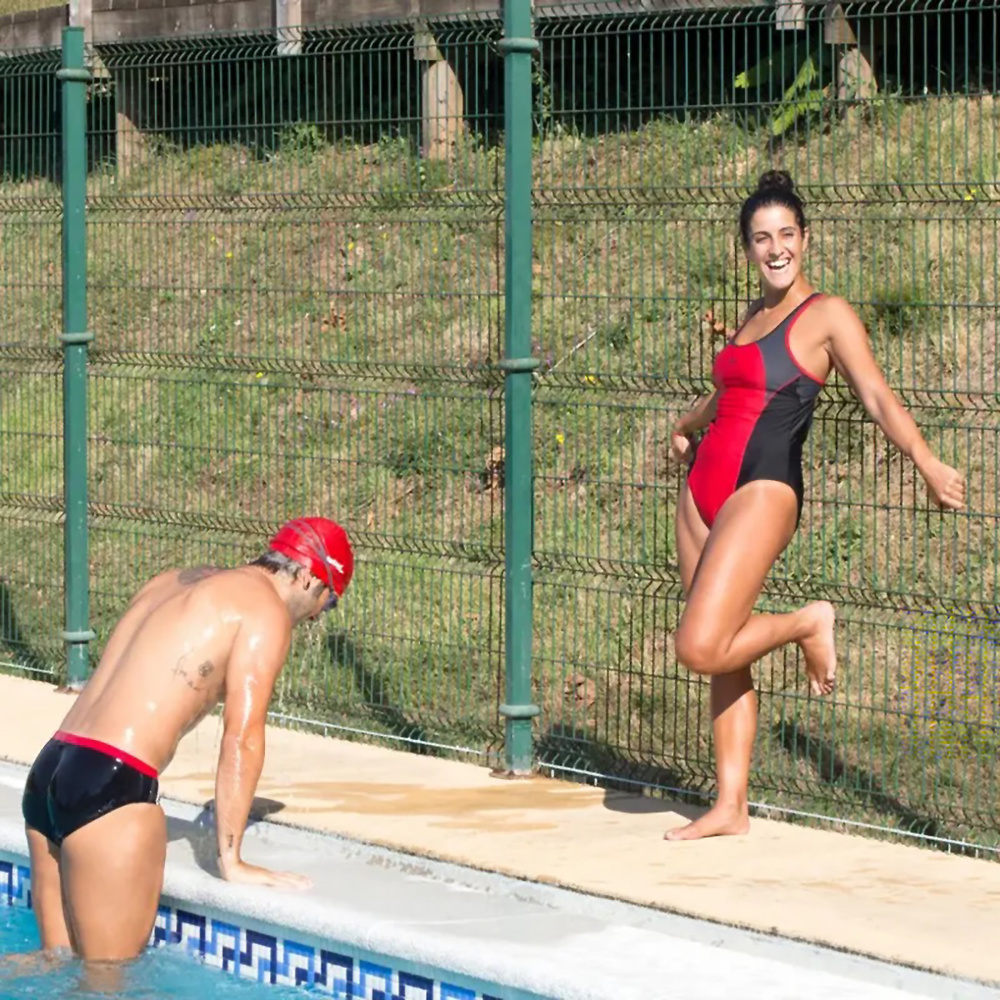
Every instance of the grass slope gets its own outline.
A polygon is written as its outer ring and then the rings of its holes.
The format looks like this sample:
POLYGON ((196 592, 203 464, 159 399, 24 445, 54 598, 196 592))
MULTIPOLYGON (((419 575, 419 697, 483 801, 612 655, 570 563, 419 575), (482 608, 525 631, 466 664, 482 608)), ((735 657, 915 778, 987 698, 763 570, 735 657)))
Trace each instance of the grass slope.
MULTIPOLYGON (((492 756, 502 744, 496 705, 503 700, 503 389, 496 370, 504 334, 501 150, 466 139, 450 165, 421 163, 403 140, 329 146, 302 124, 267 158, 239 146, 182 148, 152 138, 128 173, 95 172, 90 181, 90 315, 97 337, 90 380, 93 616, 101 644, 131 589, 166 563, 234 560, 257 553, 267 527, 306 510, 340 517, 361 542, 359 574, 341 616, 299 637, 277 703, 286 716, 492 756)), ((997 107, 991 99, 885 100, 787 146, 780 158, 810 197, 813 280, 858 304, 889 376, 941 455, 969 474, 969 512, 955 518, 929 513, 912 472, 837 384, 825 391, 807 453, 807 505, 799 533, 774 573, 761 607, 782 608, 825 594, 838 601, 844 677, 833 701, 810 701, 794 650, 759 664, 760 719, 754 794, 770 803, 881 826, 995 843, 1000 723, 996 628, 987 619, 997 584, 996 304, 998 300, 997 107)), ((654 122, 631 133, 587 138, 550 129, 535 145, 538 203, 532 265, 535 352, 543 361, 535 391, 535 696, 544 711, 538 726, 540 755, 550 765, 696 790, 712 784, 706 684, 677 672, 669 638, 680 606, 671 529, 679 477, 666 463, 669 423, 706 383, 719 334, 707 312, 731 328, 753 290, 733 240, 737 196, 769 162, 764 144, 723 116, 699 123, 654 122)), ((61 414, 58 364, 36 359, 14 363, 1 388, 6 632, 15 669, 59 671, 61 414)), ((0 235, 9 344, 55 344, 60 305, 59 220, 31 210, 57 189, 35 180, 0 188, 13 210, 0 235)))

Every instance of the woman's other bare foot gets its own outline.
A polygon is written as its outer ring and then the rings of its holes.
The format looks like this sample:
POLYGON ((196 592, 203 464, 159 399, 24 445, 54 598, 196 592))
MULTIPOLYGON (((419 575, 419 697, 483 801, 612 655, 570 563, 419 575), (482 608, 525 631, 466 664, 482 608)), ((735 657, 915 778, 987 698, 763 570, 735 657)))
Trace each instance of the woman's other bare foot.
POLYGON ((837 664, 834 633, 835 615, 833 605, 825 601, 817 601, 803 607, 800 612, 804 619, 807 632, 798 642, 806 660, 806 669, 809 676, 811 693, 818 695, 829 695, 834 689, 837 664))

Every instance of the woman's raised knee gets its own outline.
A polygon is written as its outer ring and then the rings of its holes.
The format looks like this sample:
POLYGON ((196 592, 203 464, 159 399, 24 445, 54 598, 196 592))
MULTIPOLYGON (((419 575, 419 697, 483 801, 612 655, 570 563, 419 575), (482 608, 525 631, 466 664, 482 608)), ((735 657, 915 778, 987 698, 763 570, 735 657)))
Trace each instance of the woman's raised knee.
POLYGON ((706 630, 697 629, 681 625, 674 637, 674 645, 675 655, 679 663, 689 671, 699 674, 711 674, 716 672, 721 658, 722 648, 719 637, 706 630))

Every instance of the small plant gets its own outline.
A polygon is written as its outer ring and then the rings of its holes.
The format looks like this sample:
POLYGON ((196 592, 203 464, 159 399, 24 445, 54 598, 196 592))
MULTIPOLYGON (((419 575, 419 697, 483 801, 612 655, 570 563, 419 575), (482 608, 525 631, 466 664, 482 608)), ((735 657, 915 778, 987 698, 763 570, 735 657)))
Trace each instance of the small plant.
POLYGON ((926 291, 914 283, 906 286, 879 290, 873 297, 873 301, 867 311, 867 324, 874 333, 892 338, 898 338, 908 334, 915 334, 927 318, 929 307, 926 291))
POLYGON ((540 59, 536 59, 532 66, 532 86, 534 93, 534 129, 537 135, 544 137, 552 135, 555 130, 555 126, 553 114, 553 93, 551 85, 542 67, 540 59))
POLYGON ((831 84, 821 85, 824 76, 829 79, 825 64, 829 58, 826 50, 833 48, 822 43, 804 51, 800 43, 794 43, 766 57, 753 67, 737 75, 733 83, 736 90, 761 90, 764 100, 775 86, 785 87, 781 99, 769 117, 767 127, 771 137, 777 139, 784 135, 801 117, 822 111, 830 90, 831 84), (794 70, 794 75, 789 82, 789 77, 794 70))
POLYGON ((662 321, 666 316, 666 312, 662 301, 655 298, 641 300, 636 310, 637 317, 644 323, 650 324, 662 321))
POLYGON ((379 136, 377 143, 377 159, 379 163, 388 164, 401 161, 410 160, 412 153, 412 145, 410 141, 405 135, 385 132, 379 136))
POLYGON ((632 342, 632 316, 623 316, 611 321, 604 326, 599 335, 600 341, 618 352, 624 349, 632 342))
POLYGON ((151 157, 156 158, 171 156, 181 152, 179 144, 169 136, 158 132, 144 132, 142 136, 144 149, 151 157))
POLYGON ((244 189, 244 179, 238 172, 234 172, 220 179, 217 185, 217 193, 224 198, 235 198, 242 194, 244 189))
POLYGON ((420 474, 423 470, 423 458, 414 447, 389 452, 385 457, 385 463, 397 478, 403 478, 411 474, 420 474))
POLYGON ((286 155, 302 163, 307 162, 325 146, 325 139, 320 129, 315 123, 299 122, 285 128, 279 138, 279 148, 282 154, 286 155))
POLYGON ((448 164, 441 161, 421 159, 416 163, 415 172, 416 188, 421 190, 430 189, 439 189, 448 185, 451 181, 448 164))
POLYGON ((239 324, 238 317, 239 313, 238 306, 227 300, 221 300, 210 312, 198 337, 197 344, 199 352, 210 356, 222 350, 229 348, 232 340, 232 332, 239 324))
POLYGON ((901 700, 915 754, 939 762, 971 757, 993 763, 1000 761, 1000 623, 995 618, 951 619, 945 622, 931 615, 917 614, 913 624, 912 657, 903 666, 901 700))

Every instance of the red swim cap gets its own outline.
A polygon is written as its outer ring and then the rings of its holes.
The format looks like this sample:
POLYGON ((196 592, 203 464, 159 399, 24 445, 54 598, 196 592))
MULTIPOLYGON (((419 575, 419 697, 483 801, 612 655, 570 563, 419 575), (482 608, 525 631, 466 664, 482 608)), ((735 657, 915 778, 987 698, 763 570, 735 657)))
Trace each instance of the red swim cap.
POLYGON ((352 548, 346 532, 340 525, 326 518, 311 517, 292 520, 283 525, 270 541, 269 548, 307 567, 316 578, 333 589, 338 597, 342 596, 353 576, 354 560, 352 548))

